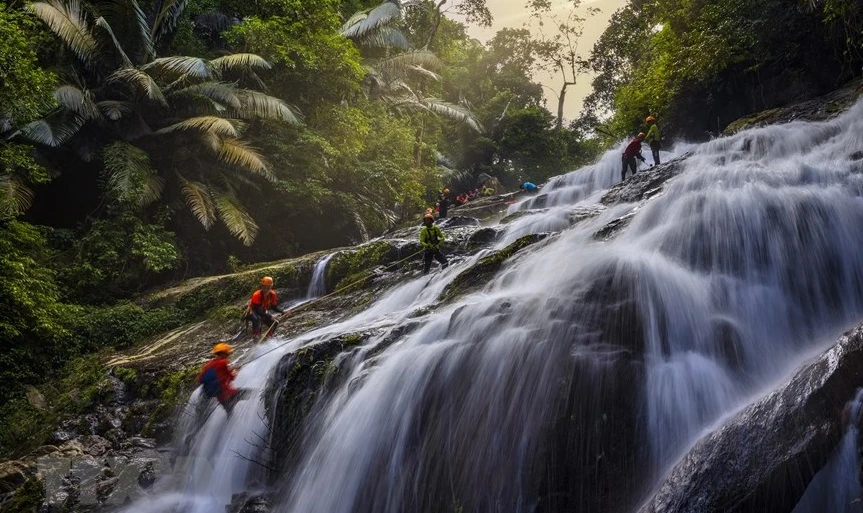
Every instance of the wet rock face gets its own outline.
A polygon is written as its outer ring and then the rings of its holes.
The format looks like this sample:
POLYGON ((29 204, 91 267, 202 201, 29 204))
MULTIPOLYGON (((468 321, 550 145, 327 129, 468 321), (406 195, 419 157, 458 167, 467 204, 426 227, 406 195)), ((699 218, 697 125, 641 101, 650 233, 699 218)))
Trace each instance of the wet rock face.
POLYGON ((634 203, 649 199, 661 192, 665 182, 679 174, 683 169, 683 162, 689 155, 685 154, 666 163, 652 167, 644 171, 639 172, 614 186, 601 198, 600 203, 607 205, 612 205, 620 203, 634 203))
POLYGON ((763 513, 786 513, 791 512, 814 475, 825 464, 841 437, 845 404, 853 399, 856 389, 863 384, 863 325, 844 335, 837 345, 800 369, 790 381, 736 415, 697 443, 669 474, 656 493, 639 509, 639 513, 667 513, 688 512, 711 513, 758 512, 763 513))

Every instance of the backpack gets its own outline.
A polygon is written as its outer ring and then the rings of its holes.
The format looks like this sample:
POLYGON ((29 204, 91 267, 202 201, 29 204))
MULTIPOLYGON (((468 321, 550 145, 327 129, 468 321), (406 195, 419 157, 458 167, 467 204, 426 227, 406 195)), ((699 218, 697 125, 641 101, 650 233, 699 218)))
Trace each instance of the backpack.
POLYGON ((201 378, 204 393, 211 398, 218 396, 221 391, 221 386, 215 368, 212 367, 205 371, 201 378))

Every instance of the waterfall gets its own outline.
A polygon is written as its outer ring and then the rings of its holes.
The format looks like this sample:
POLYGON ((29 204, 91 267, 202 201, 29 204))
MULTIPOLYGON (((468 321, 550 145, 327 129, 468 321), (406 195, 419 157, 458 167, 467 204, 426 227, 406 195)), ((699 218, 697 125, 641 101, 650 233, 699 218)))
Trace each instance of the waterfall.
POLYGON ((863 509, 863 489, 860 482, 861 463, 860 458, 860 432, 861 410, 863 410, 863 389, 859 389, 855 398, 847 407, 848 418, 847 429, 835 453, 826 466, 815 476, 798 504, 792 513, 860 513, 863 509))
MULTIPOLYGON (((263 470, 248 461, 265 457, 255 440, 267 439, 272 447, 289 434, 267 431, 267 415, 279 414, 279 398, 264 402, 266 381, 283 356, 341 334, 374 329, 376 334, 344 357, 341 384, 319 399, 298 436, 301 443, 289 452, 269 454, 284 471, 271 479, 279 513, 313 513, 483 511, 526 512, 630 510, 705 430, 781 378, 863 314, 863 163, 854 153, 863 150, 863 103, 830 122, 789 124, 755 129, 700 145, 678 145, 669 154, 691 153, 659 195, 642 204, 599 204, 602 197, 620 178, 620 148, 610 151, 595 164, 552 180, 537 195, 511 207, 526 214, 504 225, 498 249, 525 234, 540 231, 555 234, 520 253, 479 291, 436 307, 438 295, 476 256, 433 276, 413 279, 394 288, 354 317, 287 341, 276 339, 257 351, 273 351, 240 370, 239 385, 259 391, 229 418, 217 410, 197 436, 188 463, 158 496, 188 512, 208 511, 230 502, 230 494, 266 485, 263 470), (631 219, 607 242, 593 236, 609 223, 631 212, 631 219), (572 224, 573 211, 590 208, 593 213, 572 224)), ((131 505, 129 512, 147 512, 152 503, 131 505)))
POLYGON ((306 295, 306 299, 312 299, 320 297, 326 294, 326 285, 325 281, 327 265, 336 253, 330 253, 316 262, 313 269, 313 273, 306 295))

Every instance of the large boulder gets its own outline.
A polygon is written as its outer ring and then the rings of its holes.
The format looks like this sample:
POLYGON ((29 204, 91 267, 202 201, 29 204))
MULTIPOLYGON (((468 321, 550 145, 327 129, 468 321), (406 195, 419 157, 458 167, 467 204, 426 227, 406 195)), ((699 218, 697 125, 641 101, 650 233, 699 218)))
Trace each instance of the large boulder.
POLYGON ((863 384, 863 324, 844 335, 835 346, 801 368, 793 378, 733 417, 697 443, 669 474, 654 495, 639 509, 639 513, 730 513, 739 512, 786 513, 791 512, 815 474, 824 466, 842 436, 844 406, 853 399, 856 389, 863 384))

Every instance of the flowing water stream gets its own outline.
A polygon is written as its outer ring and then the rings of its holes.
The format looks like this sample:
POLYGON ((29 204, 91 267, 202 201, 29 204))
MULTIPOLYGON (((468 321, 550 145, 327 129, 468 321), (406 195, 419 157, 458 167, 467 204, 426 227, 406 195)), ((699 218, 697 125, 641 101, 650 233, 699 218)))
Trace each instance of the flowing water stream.
POLYGON ((480 291, 416 317, 418 309, 434 304, 448 283, 479 258, 479 254, 444 271, 409 281, 389 291, 359 315, 288 341, 276 339, 257 349, 262 356, 240 370, 238 386, 258 390, 258 396, 241 403, 229 419, 220 409, 208 419, 172 480, 164 480, 151 500, 132 505, 129 512, 165 511, 171 505, 183 513, 220 512, 234 494, 265 486, 267 471, 259 463, 267 460, 285 470, 275 480, 276 512, 311 513, 486 511, 625 511, 633 507, 706 429, 793 370, 805 357, 822 348, 831 335, 859 321, 863 312, 863 104, 837 119, 822 123, 796 123, 751 130, 700 145, 679 145, 663 157, 692 152, 660 195, 639 206, 629 222, 610 241, 597 241, 593 234, 637 206, 631 204, 597 205, 604 193, 620 179, 619 149, 609 152, 593 165, 552 180, 537 195, 511 207, 525 214, 503 226, 500 248, 528 233, 553 232, 551 236, 522 252, 480 291), (302 446, 286 461, 274 461, 269 448, 286 433, 269 433, 263 396, 269 376, 285 354, 338 335, 371 329, 380 333, 341 359, 345 383, 323 396, 298 435, 302 446), (381 352, 373 350, 398 328, 412 326, 381 352), (572 226, 572 215, 586 209, 594 213, 572 226))

